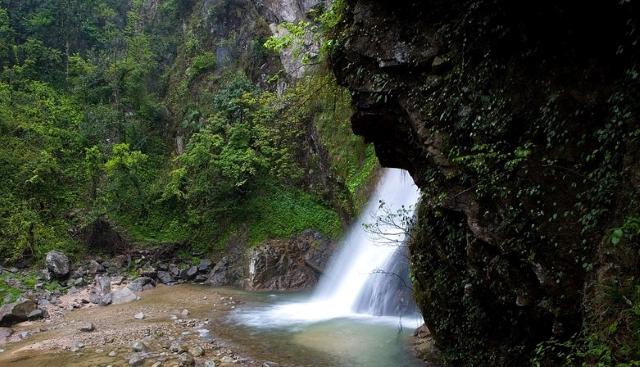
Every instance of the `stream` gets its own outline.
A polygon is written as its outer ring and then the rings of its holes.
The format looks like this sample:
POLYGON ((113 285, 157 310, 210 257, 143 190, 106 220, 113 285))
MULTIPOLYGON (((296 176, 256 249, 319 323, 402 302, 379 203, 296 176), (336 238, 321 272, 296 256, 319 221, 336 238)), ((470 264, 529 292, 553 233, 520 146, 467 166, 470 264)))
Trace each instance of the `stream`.
MULTIPOLYGON (((25 340, 7 344, 5 352, 0 353, 0 365, 4 367, 127 366, 133 340, 145 340, 152 350, 163 350, 163 345, 173 338, 183 338, 188 345, 207 345, 206 355, 230 354, 237 357, 234 366, 261 366, 264 361, 274 362, 281 366, 307 366, 330 367, 363 366, 378 367, 401 366, 411 367, 424 365, 411 353, 409 339, 420 320, 401 319, 397 317, 375 317, 359 316, 329 319, 324 321, 285 324, 260 322, 259 316, 273 307, 291 302, 305 302, 310 294, 257 293, 184 284, 169 287, 160 285, 155 289, 145 292, 142 300, 127 304, 104 307, 91 307, 68 313, 61 319, 55 320, 43 327, 40 322, 24 323, 15 331, 34 333, 25 340), (185 304, 190 308, 189 320, 210 320, 204 327, 201 322, 178 324, 172 318, 185 304), (77 332, 77 324, 91 320, 96 326, 96 331, 87 334, 77 332), (79 341, 86 345, 79 354, 68 352, 64 347, 79 341), (145 320, 132 320, 135 312, 145 312, 145 320), (117 356, 108 356, 112 352, 116 352, 117 356), (233 305, 227 302, 233 298, 233 305)), ((157 352, 146 366, 157 360, 172 361, 170 353, 157 352)))
POLYGON ((226 321, 225 336, 230 340, 239 341, 251 345, 251 353, 266 359, 299 366, 363 366, 378 367, 401 366, 422 366, 421 361, 414 357, 409 347, 409 338, 415 329, 423 323, 421 319, 403 319, 399 317, 375 317, 363 315, 354 315, 347 317, 332 318, 315 322, 298 322, 286 323, 274 318, 270 319, 263 317, 275 307, 289 305, 293 301, 303 305, 309 299, 309 295, 267 294, 260 296, 255 294, 253 302, 230 314, 226 321))

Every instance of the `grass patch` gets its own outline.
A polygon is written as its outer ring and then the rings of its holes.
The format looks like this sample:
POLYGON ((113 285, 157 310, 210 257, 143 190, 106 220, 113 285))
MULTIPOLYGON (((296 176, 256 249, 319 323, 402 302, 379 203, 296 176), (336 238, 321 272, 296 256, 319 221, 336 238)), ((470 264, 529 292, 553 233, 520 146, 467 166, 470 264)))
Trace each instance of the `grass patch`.
POLYGON ((22 291, 18 289, 7 284, 6 280, 3 276, 0 280, 0 306, 6 304, 14 302, 19 298, 22 293, 22 291))
POLYGON ((138 216, 118 215, 114 218, 118 224, 124 228, 133 241, 151 246, 184 241, 189 238, 190 231, 185 217, 181 215, 176 211, 163 211, 159 209, 154 209, 144 218, 138 216))
POLYGON ((270 184, 265 187, 250 198, 245 205, 244 213, 249 213, 251 217, 247 218, 249 243, 255 245, 270 238, 286 238, 308 229, 314 229, 326 236, 332 238, 337 238, 342 231, 342 223, 336 211, 322 203, 310 194, 297 189, 270 184))

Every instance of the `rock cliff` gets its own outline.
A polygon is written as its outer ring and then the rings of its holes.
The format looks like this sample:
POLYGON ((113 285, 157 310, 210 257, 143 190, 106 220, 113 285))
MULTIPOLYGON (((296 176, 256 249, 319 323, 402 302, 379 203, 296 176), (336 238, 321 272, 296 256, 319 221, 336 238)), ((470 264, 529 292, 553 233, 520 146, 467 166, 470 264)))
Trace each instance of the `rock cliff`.
POLYGON ((638 227, 632 226, 638 215, 639 164, 638 135, 637 7, 629 2, 600 3, 532 1, 514 3, 500 0, 458 1, 395 1, 347 0, 336 38, 338 46, 332 56, 333 69, 340 83, 351 90, 355 112, 352 118, 353 131, 374 143, 382 165, 407 169, 424 192, 410 253, 418 303, 447 365, 523 366, 534 359, 546 366, 560 364, 558 349, 573 354, 583 339, 599 340, 612 354, 611 361, 628 361, 638 356, 627 348, 638 331, 631 326, 637 319, 620 317, 626 306, 610 294, 624 294, 629 304, 638 304, 634 289, 639 274, 638 227), (601 331, 617 319, 632 331, 616 332, 615 343, 601 331), (568 343, 561 348, 546 348, 557 341, 568 343))

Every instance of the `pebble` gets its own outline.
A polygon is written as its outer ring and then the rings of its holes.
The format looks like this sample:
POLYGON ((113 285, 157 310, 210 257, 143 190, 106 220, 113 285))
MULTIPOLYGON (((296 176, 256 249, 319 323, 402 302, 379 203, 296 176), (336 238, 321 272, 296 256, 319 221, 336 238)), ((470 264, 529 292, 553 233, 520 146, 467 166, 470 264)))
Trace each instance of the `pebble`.
POLYGON ((90 332, 95 330, 95 329, 94 325, 90 322, 86 322, 88 323, 83 323, 79 328, 80 331, 85 332, 90 332))
POLYGON ((189 347, 189 352, 192 356, 197 357, 204 355, 204 351, 202 347, 198 346, 194 346, 190 348, 189 347))
POLYGON ((138 312, 140 313, 136 313, 134 316, 135 319, 141 320, 145 318, 145 316, 143 312, 138 312))
POLYGON ((160 362, 156 362, 150 367, 160 367, 162 363, 160 362))
POLYGON ((181 353, 185 351, 186 350, 184 346, 181 341, 173 341, 170 345, 169 350, 172 352, 177 353, 181 353))
POLYGON ((216 367, 216 365, 215 361, 211 360, 208 360, 204 362, 203 367, 216 367))
POLYGON ((234 359, 233 358, 228 356, 225 356, 220 359, 220 361, 223 363, 234 363, 234 359))
POLYGON ((179 362, 181 367, 189 367, 194 365, 195 361, 193 357, 188 353, 181 353, 178 357, 179 362))
POLYGON ((135 354, 129 359, 128 364, 131 366, 141 366, 143 365, 146 358, 147 357, 143 354, 135 354))
POLYGON ((110 357, 114 357, 117 356, 117 352, 116 351, 112 351, 108 353, 109 358, 110 357))
POLYGON ((132 344, 132 350, 135 352, 143 352, 148 350, 148 349, 147 345, 140 341, 137 341, 132 344))
POLYGON ((190 315, 190 313, 187 309, 183 309, 185 310, 182 310, 181 315, 184 317, 186 317, 190 315))

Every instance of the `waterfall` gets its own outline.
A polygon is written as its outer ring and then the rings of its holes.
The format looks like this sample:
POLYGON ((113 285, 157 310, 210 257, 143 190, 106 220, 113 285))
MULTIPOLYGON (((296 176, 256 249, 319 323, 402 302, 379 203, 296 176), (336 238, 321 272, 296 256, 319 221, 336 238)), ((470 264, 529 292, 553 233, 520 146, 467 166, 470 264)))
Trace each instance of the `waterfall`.
POLYGON ((391 212, 403 208, 410 211, 419 198, 419 191, 408 174, 404 171, 399 169, 386 169, 367 205, 358 219, 353 225, 343 240, 343 244, 340 250, 332 259, 313 296, 314 301, 330 304, 332 309, 336 312, 347 314, 356 310, 358 301, 369 280, 373 277, 381 281, 396 281, 385 267, 391 260, 398 249, 404 242, 404 230, 385 225, 380 229, 385 232, 384 240, 366 231, 363 225, 375 221, 382 202, 391 212), (383 274, 374 274, 381 270, 387 272, 383 274))
POLYGON ((412 179, 405 171, 398 169, 386 169, 362 213, 343 239, 339 250, 333 257, 309 301, 275 305, 265 313, 256 316, 254 325, 275 323, 282 324, 300 322, 311 322, 343 317, 382 316, 419 316, 409 288, 407 252, 404 246, 405 230, 392 225, 380 225, 375 232, 384 236, 376 235, 365 229, 365 225, 375 222, 383 203, 387 213, 394 213, 404 208, 406 214, 411 216, 420 194, 412 179))
POLYGON ((402 247, 397 249, 380 270, 380 272, 372 274, 368 279, 364 287, 360 292, 355 308, 356 312, 361 313, 370 314, 376 316, 419 316, 419 312, 413 298, 411 283, 409 277, 409 267, 408 252, 406 247, 402 247))

